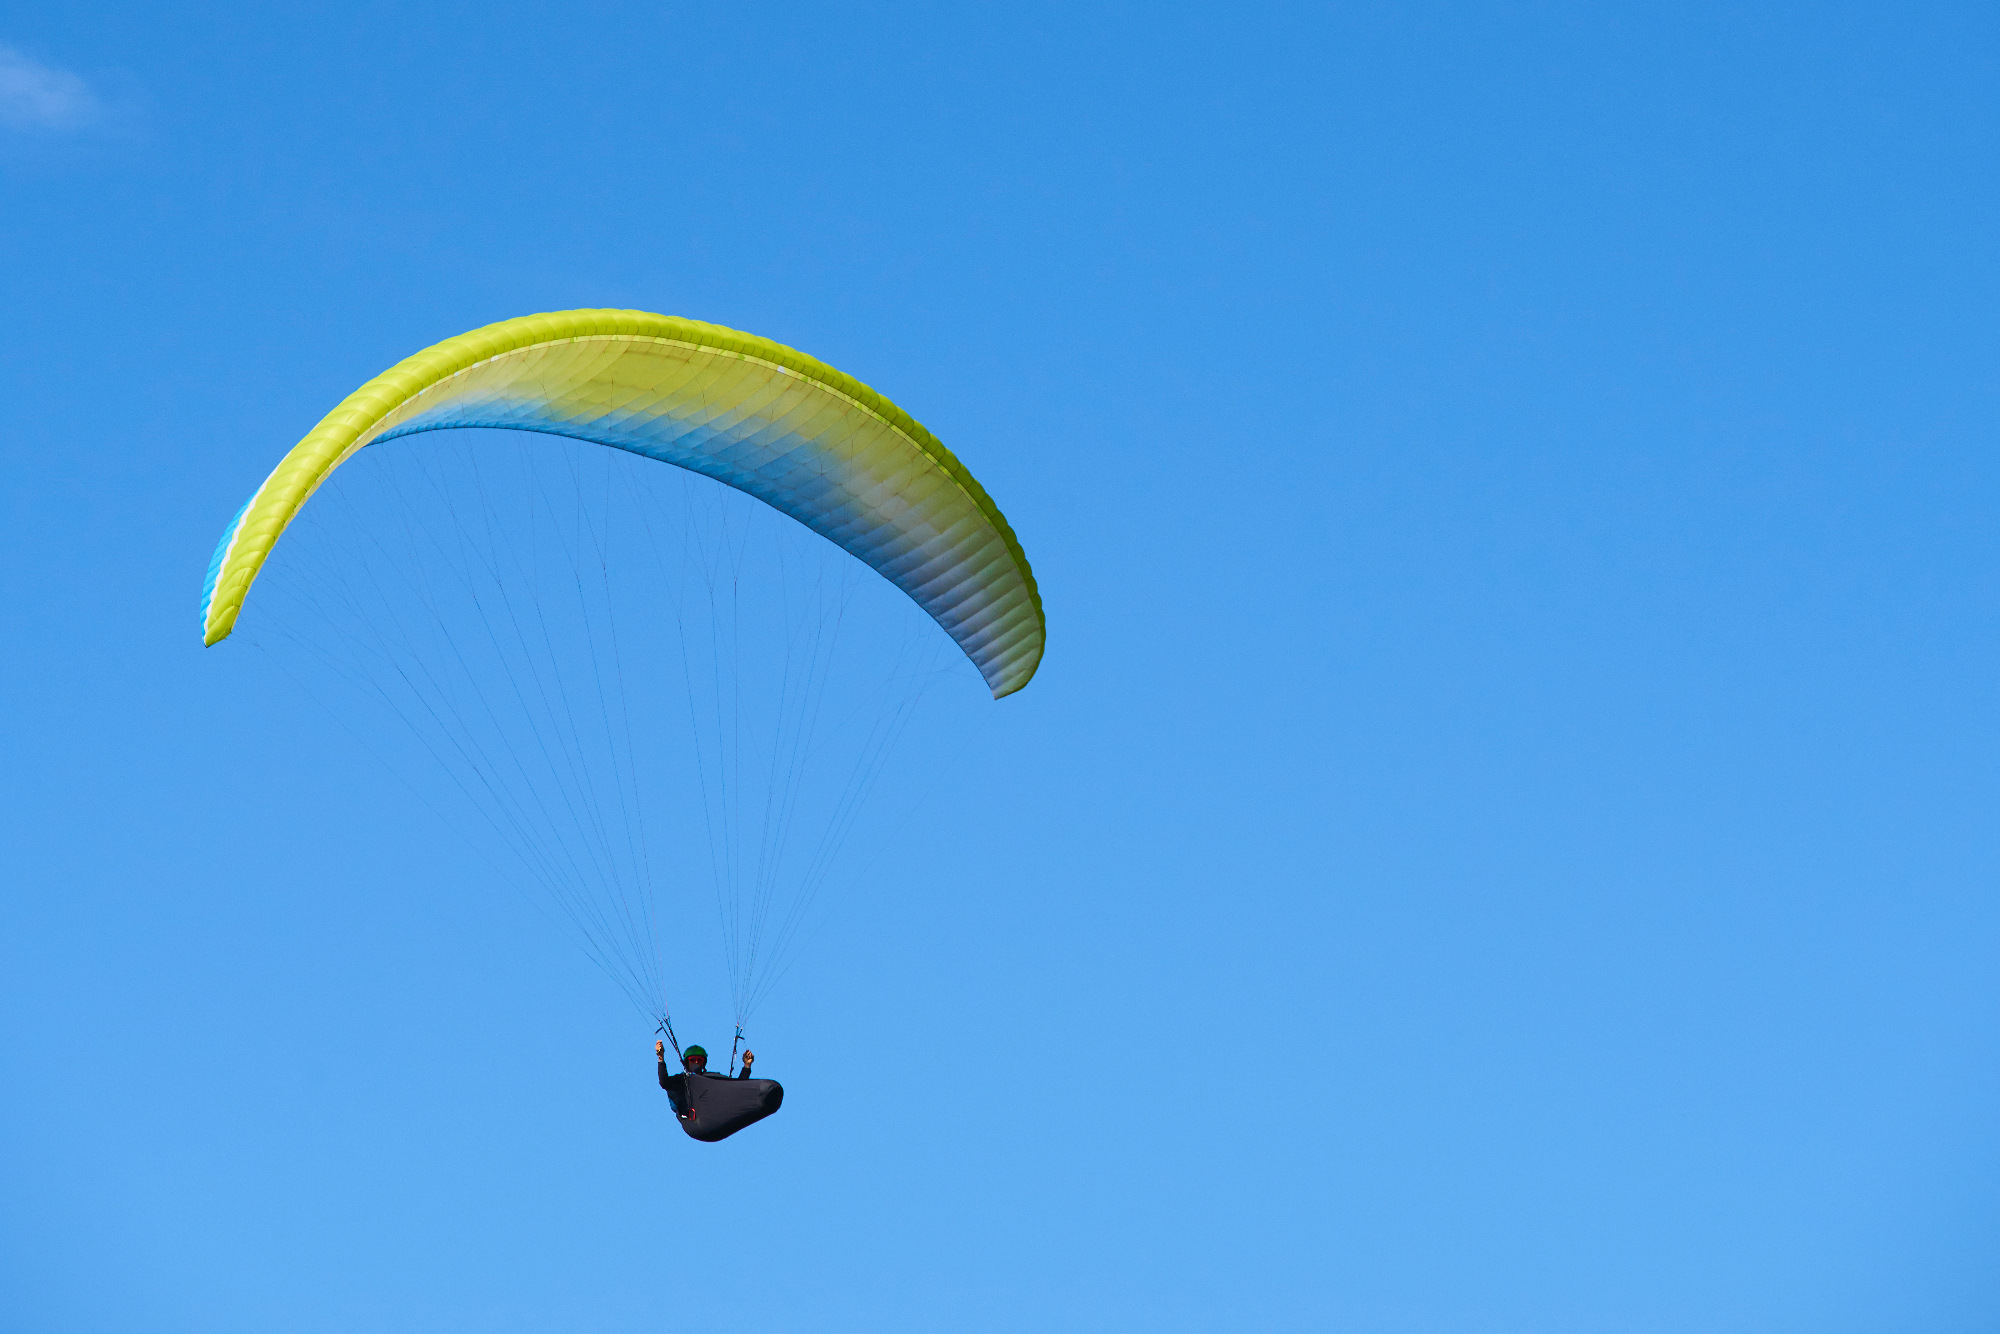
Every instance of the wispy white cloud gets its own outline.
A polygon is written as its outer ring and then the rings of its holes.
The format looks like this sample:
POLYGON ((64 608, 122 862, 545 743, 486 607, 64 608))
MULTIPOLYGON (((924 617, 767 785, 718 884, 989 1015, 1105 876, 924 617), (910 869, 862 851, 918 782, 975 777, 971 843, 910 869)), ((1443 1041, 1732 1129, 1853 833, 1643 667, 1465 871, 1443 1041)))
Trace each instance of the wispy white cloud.
POLYGON ((45 66, 9 47, 0 44, 0 125, 17 129, 73 129, 98 120, 104 106, 83 79, 70 72, 45 66))

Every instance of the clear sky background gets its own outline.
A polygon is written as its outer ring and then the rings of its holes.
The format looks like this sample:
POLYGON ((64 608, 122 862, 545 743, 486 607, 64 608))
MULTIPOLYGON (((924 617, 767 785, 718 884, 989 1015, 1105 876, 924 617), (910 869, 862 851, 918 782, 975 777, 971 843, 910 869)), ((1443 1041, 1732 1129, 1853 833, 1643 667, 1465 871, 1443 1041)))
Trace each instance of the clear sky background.
POLYGON ((670 1330, 690 1319, 825 1331, 1982 1332, 2000 1326, 2000 584, 1995 160, 2000 27, 1988 5, 1240 5, 69 4, 0 7, 0 570, 0 1328, 12 1334, 670 1330), (643 307, 749 329, 806 350, 889 392, 962 454, 1019 529, 1047 596, 1050 653, 879 880, 852 896, 763 1014, 760 1063, 789 1088, 783 1114, 714 1149, 682 1138, 652 1080, 649 1032, 575 949, 445 838, 353 748, 328 742, 195 632, 195 600, 216 534, 273 461, 343 394, 402 356, 480 323, 577 305, 643 307))

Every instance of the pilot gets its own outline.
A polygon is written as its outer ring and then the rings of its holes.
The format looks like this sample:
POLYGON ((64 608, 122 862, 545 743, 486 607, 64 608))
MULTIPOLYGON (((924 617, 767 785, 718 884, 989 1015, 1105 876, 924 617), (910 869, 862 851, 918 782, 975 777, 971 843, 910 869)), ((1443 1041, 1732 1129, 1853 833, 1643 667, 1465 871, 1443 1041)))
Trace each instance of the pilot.
MULTIPOLYGON (((728 1078, 725 1076, 712 1074, 706 1068, 707 1054, 704 1048, 698 1045, 691 1045, 681 1051, 681 1058, 684 1069, 689 1075, 700 1075, 710 1078, 728 1078)), ((658 1075, 662 1089, 669 1089, 667 1081, 670 1077, 664 1057, 665 1046, 663 1041, 656 1041, 656 1058, 658 1066, 658 1075)), ((743 1054, 741 1070, 734 1078, 747 1079, 751 1077, 751 1068, 754 1061, 754 1052, 746 1049, 743 1054)))

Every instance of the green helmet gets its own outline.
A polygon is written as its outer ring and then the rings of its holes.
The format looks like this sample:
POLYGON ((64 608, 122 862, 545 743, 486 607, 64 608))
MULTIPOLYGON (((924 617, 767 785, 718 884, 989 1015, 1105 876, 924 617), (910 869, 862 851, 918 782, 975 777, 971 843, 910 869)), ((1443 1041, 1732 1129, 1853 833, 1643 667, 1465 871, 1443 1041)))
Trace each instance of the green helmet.
POLYGON ((683 1050, 682 1055, 684 1060, 696 1056, 700 1056, 706 1059, 708 1054, 704 1048, 698 1045, 690 1045, 683 1050))

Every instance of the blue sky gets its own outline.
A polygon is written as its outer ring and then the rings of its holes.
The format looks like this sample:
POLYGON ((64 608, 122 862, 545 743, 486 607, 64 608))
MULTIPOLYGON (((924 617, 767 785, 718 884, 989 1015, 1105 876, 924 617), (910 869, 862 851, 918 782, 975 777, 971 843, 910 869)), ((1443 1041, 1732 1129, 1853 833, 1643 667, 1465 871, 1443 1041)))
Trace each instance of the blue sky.
POLYGON ((0 654, 0 1327, 10 1331, 613 1331, 740 1316, 777 1330, 1975 1331, 2000 1323, 2000 982, 2000 673, 1994 160, 2000 31, 1978 5, 839 6, 74 4, 0 9, 0 378, 8 403, 0 548, 14 615, 0 654), (904 856, 847 899, 762 1018, 761 1065, 788 1087, 782 1115, 715 1149, 682 1139, 651 1082, 649 1033, 585 959, 347 746, 193 629, 214 536, 277 456, 349 389, 404 355, 483 322, 575 306, 633 306, 730 324, 800 347, 887 391, 960 452, 1022 533, 1049 607, 1050 656, 935 795, 904 856))

